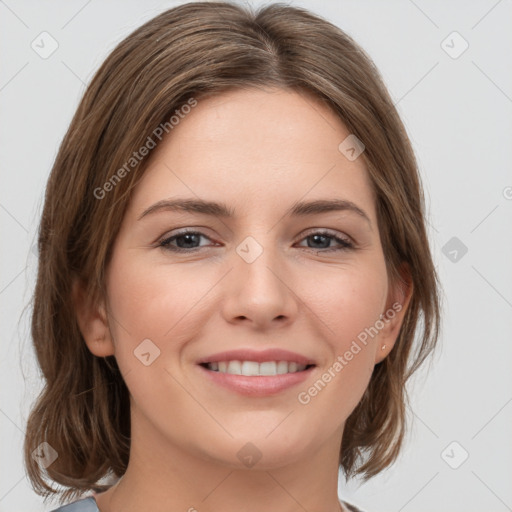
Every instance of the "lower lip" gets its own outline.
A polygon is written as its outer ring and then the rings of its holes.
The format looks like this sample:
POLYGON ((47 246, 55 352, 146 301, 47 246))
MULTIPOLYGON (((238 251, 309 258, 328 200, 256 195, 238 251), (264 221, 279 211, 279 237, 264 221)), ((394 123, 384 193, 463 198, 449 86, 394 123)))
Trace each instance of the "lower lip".
POLYGON ((274 395, 303 382, 308 378, 315 367, 313 366, 303 371, 272 376, 252 376, 234 375, 210 370, 198 364, 199 369, 212 381, 230 390, 246 396, 261 397, 274 395))

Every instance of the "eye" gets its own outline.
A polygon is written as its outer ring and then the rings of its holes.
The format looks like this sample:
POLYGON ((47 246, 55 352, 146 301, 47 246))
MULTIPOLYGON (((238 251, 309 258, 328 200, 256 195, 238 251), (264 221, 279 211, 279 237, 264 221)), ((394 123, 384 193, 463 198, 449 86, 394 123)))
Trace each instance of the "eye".
POLYGON ((189 230, 187 230, 173 235, 159 242, 158 246, 163 248, 169 250, 176 252, 193 252, 201 248, 194 245, 202 238, 200 237, 210 239, 200 232, 189 230), (172 242, 177 242, 178 247, 171 245, 172 242))
POLYGON ((354 249, 355 247, 353 243, 348 239, 342 238, 331 233, 327 231, 317 231, 309 234, 302 239, 306 240, 310 239, 313 240, 313 244, 319 244, 321 247, 312 247, 308 245, 308 248, 320 252, 342 251, 345 250, 354 249), (325 244, 329 245, 333 241, 340 245, 337 247, 332 247, 326 248, 325 244))
MULTIPOLYGON (((158 244, 159 247, 175 252, 194 252, 205 246, 197 245, 201 238, 211 239, 199 231, 187 230, 173 235, 162 240, 158 244), (178 246, 172 245, 174 242, 178 246)), ((354 244, 348 239, 342 238, 327 231, 317 231, 309 234, 301 240, 313 240, 313 244, 318 244, 321 246, 310 246, 309 243, 307 248, 319 252, 326 252, 347 250, 355 248, 354 244), (333 241, 337 243, 338 247, 325 247, 333 241)))

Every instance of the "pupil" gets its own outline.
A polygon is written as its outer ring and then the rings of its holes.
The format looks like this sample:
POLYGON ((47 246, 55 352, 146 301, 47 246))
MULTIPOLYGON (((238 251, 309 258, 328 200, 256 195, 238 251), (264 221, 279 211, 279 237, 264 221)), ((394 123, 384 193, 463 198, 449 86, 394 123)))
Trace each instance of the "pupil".
MULTIPOLYGON (((177 241, 178 240, 183 239, 187 239, 187 242, 185 242, 186 247, 184 248, 191 248, 187 245, 190 243, 194 244, 193 240, 191 243, 190 238, 196 237, 196 239, 198 235, 196 234, 185 234, 178 237, 177 241)), ((184 244, 178 244, 180 247, 184 244)), ((196 240, 195 240, 196 242, 198 241, 196 240)))
MULTIPOLYGON (((318 240, 318 238, 324 239, 325 243, 327 243, 327 247, 328 246, 329 240, 325 235, 320 235, 316 234, 318 235, 312 235, 313 240, 314 238, 315 244, 318 240)), ((325 248, 324 246, 323 248, 325 248)))

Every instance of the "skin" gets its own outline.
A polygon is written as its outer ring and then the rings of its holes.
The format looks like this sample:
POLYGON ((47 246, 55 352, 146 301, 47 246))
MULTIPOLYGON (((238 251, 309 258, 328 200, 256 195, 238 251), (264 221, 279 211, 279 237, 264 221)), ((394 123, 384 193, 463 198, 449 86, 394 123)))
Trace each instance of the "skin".
POLYGON ((100 357, 114 354, 130 391, 132 435, 130 459, 126 473, 114 487, 96 497, 101 512, 170 511, 257 511, 266 510, 323 512, 340 510, 337 493, 339 452, 345 421, 364 394, 375 365, 387 356, 395 343, 413 287, 390 286, 377 225, 375 198, 362 157, 350 162, 337 148, 350 133, 337 116, 309 95, 278 89, 240 89, 201 101, 151 153, 150 165, 133 194, 115 244, 107 273, 107 300, 90 308, 80 297, 80 288, 75 285, 75 301, 80 327, 90 351, 100 357), (318 363, 307 381, 270 397, 246 397, 209 382, 195 365, 198 358, 234 348, 264 349, 273 347, 288 349, 312 358, 318 363), (308 404, 300 404, 296 395, 312 386, 361 333, 397 302, 403 307, 358 353, 308 404), (224 202, 237 213, 230 219, 189 212, 160 211, 137 220, 144 210, 158 201, 178 197, 224 202), (337 198, 351 200, 367 213, 370 223, 351 211, 336 211, 301 217, 284 215, 295 201, 337 198), (182 228, 194 228, 205 236, 173 241, 174 246, 201 248, 178 254, 157 245, 182 228), (235 251, 248 235, 254 238, 264 251, 250 264, 235 251), (151 339, 161 354, 147 367, 133 353, 144 339, 151 339), (340 246, 333 238, 315 240, 310 234, 322 229, 355 242, 356 249, 324 252, 340 246), (237 452, 250 441, 262 456, 251 469, 238 459, 237 452))

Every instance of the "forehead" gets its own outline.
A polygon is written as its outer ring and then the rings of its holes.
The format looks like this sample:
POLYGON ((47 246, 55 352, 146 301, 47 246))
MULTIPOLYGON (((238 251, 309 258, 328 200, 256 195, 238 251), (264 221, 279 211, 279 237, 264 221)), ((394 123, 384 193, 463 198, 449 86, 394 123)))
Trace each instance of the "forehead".
POLYGON ((204 99, 198 98, 198 104, 176 124, 150 155, 151 160, 143 178, 133 193, 132 204, 136 214, 149 206, 152 202, 176 196, 184 196, 223 201, 230 204, 242 215, 247 208, 285 207, 298 200, 340 197, 363 205, 370 216, 374 216, 373 192, 362 157, 351 162, 339 149, 339 144, 351 134, 339 117, 312 95, 279 89, 239 89, 204 99))

